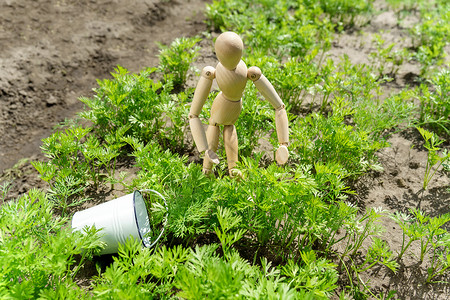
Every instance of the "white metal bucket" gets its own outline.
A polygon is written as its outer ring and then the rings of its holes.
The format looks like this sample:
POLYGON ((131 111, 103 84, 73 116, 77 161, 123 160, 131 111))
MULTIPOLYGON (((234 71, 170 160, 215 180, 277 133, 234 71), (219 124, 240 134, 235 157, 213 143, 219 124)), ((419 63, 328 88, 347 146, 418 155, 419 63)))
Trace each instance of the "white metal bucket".
MULTIPOLYGON (((107 245, 100 254, 106 254, 117 253, 119 244, 124 244, 130 236, 141 240, 144 246, 150 248, 158 241, 164 232, 164 227, 155 241, 152 241, 149 235, 151 232, 151 228, 147 208, 143 197, 140 191, 135 192, 90 208, 83 211, 76 212, 72 219, 72 229, 80 231, 86 226, 89 227, 95 225, 96 228, 102 228, 100 234, 104 235, 100 238, 107 245)), ((142 190, 155 193, 165 201, 164 196, 153 190, 142 190)))

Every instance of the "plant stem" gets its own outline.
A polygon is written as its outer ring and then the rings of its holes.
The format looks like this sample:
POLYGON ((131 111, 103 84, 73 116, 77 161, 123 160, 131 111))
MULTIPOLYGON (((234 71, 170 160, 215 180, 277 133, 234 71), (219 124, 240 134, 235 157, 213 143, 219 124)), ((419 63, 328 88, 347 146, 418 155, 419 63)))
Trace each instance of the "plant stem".
POLYGON ((403 247, 404 245, 405 238, 404 240, 405 235, 403 235, 402 249, 397 258, 397 261, 399 261, 402 257, 405 252, 409 247, 411 244, 415 239, 410 238, 409 242, 408 243, 405 247, 403 247))

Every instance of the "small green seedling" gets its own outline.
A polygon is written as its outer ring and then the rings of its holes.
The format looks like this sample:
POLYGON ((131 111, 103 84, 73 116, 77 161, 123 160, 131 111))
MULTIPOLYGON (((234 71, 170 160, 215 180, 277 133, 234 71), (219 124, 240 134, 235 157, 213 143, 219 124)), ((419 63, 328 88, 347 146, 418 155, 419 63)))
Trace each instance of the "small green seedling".
POLYGON ((426 190, 431 180, 443 163, 450 159, 450 153, 445 149, 440 156, 439 152, 440 148, 438 146, 444 142, 444 141, 440 139, 437 135, 424 129, 420 127, 416 127, 424 139, 425 141, 424 147, 428 150, 426 168, 423 183, 422 189, 426 190))

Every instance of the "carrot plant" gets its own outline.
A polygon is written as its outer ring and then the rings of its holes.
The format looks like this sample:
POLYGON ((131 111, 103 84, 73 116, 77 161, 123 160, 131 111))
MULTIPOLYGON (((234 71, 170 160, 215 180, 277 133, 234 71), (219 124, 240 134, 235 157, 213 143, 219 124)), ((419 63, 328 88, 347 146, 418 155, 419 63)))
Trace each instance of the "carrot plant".
POLYGON ((421 1, 409 0, 386 0, 387 3, 393 8, 398 12, 396 13, 410 11, 416 9, 418 5, 419 5, 421 1))
POLYGON ((114 258, 114 262, 103 271, 99 273, 92 285, 92 294, 94 298, 101 299, 132 298, 130 299, 162 297, 168 297, 173 295, 173 281, 179 269, 189 258, 189 250, 182 247, 176 247, 169 249, 164 246, 156 250, 152 250, 147 248, 142 248, 140 240, 130 238, 123 244, 119 246, 118 255, 114 258))
POLYGON ((443 244, 447 238, 445 235, 449 235, 447 231, 444 227, 450 220, 450 214, 443 214, 436 217, 430 218, 425 216, 419 211, 415 209, 414 213, 416 217, 420 224, 425 226, 427 235, 426 234, 426 238, 421 238, 420 249, 420 261, 422 262, 426 254, 432 252, 435 254, 436 249, 440 247, 441 245, 446 246, 443 244))
POLYGON ((345 259, 348 255, 352 256, 356 255, 358 251, 360 251, 364 241, 366 241, 369 237, 373 237, 378 235, 382 233, 383 229, 379 223, 381 222, 381 218, 384 214, 381 208, 371 208, 365 212, 365 214, 358 218, 353 221, 349 222, 343 227, 346 228, 345 235, 345 249, 341 255, 341 259, 345 259))
POLYGON ((401 249, 396 260, 400 260, 412 243, 416 241, 420 241, 420 261, 424 261, 425 254, 429 253, 436 248, 442 238, 447 234, 447 230, 444 229, 444 225, 450 221, 450 215, 446 214, 436 217, 428 217, 425 213, 418 209, 410 209, 410 215, 404 214, 398 212, 392 215, 392 217, 400 226, 403 232, 403 240, 401 249), (406 242, 406 237, 408 237, 408 242, 406 242))
POLYGON ((324 13, 322 9, 305 1, 234 1, 215 1, 207 7, 206 13, 212 25, 216 28, 227 30, 232 30, 240 34, 244 34, 246 38, 247 51, 257 56, 265 55, 302 57, 310 51, 318 46, 327 48, 328 47, 333 25, 319 17, 324 13))
POLYGON ((97 175, 97 172, 89 172, 90 168, 94 168, 92 161, 79 161, 78 157, 81 155, 82 139, 88 134, 91 129, 78 126, 73 126, 63 131, 57 131, 49 137, 43 140, 42 151, 50 161, 42 161, 32 162, 44 181, 48 182, 50 186, 49 192, 50 198, 65 215, 67 207, 77 206, 88 199, 80 195, 87 186, 88 174, 94 177, 94 182, 97 175))
POLYGON ((450 71, 447 69, 443 69, 432 76, 429 85, 422 84, 419 89, 419 93, 418 97, 420 101, 419 116, 419 120, 420 124, 427 125, 437 133, 450 136, 450 121, 449 117, 450 113, 450 101, 448 101, 450 94, 450 71))
MULTIPOLYGON (((340 252, 338 258, 340 263, 339 266, 340 271, 347 276, 346 280, 349 284, 344 291, 348 290, 353 297, 365 299, 370 297, 378 299, 385 299, 383 295, 379 297, 372 292, 368 282, 364 282, 361 277, 361 273, 365 272, 377 266, 383 266, 395 273, 399 265, 395 260, 395 258, 387 243, 379 238, 384 228, 380 225, 381 219, 385 213, 381 208, 369 208, 362 216, 351 219, 343 226, 345 233, 342 239, 344 250, 340 252)), ((389 291, 388 295, 390 300, 395 291, 389 291)))
POLYGON ((249 159, 244 159, 243 163, 247 172, 245 175, 247 179, 241 183, 237 183, 226 178, 217 182, 215 189, 215 197, 221 206, 230 207, 237 211, 242 220, 240 227, 246 229, 250 235, 254 235, 258 245, 264 245, 268 243, 272 243, 283 249, 288 250, 295 243, 300 234, 301 223, 300 219, 305 208, 297 206, 302 195, 307 195, 314 191, 315 183, 309 175, 302 178, 300 171, 298 175, 299 179, 288 180, 289 174, 274 165, 269 166, 266 170, 259 170, 257 160, 249 159))
POLYGON ((396 222, 397 222, 402 230, 402 244, 399 252, 397 258, 398 261, 400 261, 404 254, 414 241, 420 240, 426 234, 422 226, 418 222, 414 222, 414 219, 409 215, 404 213, 396 212, 390 216, 396 222))
POLYGON ((240 240, 245 233, 245 229, 240 229, 236 231, 230 233, 241 221, 241 216, 235 216, 231 210, 226 208, 218 207, 216 216, 217 215, 219 226, 215 227, 214 230, 222 245, 222 250, 226 259, 231 255, 230 247, 239 240, 240 240))
POLYGON ((149 79, 156 69, 147 68, 139 74, 129 74, 127 70, 119 66, 113 74, 114 80, 106 79, 98 82, 99 86, 96 90, 96 94, 91 98, 80 98, 90 109, 80 113, 80 117, 93 122, 93 127, 99 136, 104 137, 116 132, 125 126, 130 126, 123 134, 137 137, 145 141, 156 140, 166 147, 176 150, 184 149, 184 129, 182 125, 187 117, 183 115, 181 109, 188 101, 186 94, 172 95, 173 86, 169 81, 163 85, 161 81, 149 79))
POLYGON ((445 150, 440 154, 439 152, 441 148, 437 147, 445 141, 439 139, 437 135, 424 129, 418 126, 417 128, 425 141, 424 147, 428 150, 427 155, 427 160, 426 164, 424 177, 423 182, 422 189, 425 190, 427 189, 428 185, 435 174, 441 166, 443 164, 450 159, 450 154, 445 150))
POLYGON ((379 78, 383 78, 386 75, 392 78, 395 78, 398 72, 400 67, 405 61, 409 60, 410 56, 407 49, 395 50, 394 51, 395 43, 392 43, 388 45, 385 45, 386 41, 378 34, 375 34, 373 39, 376 49, 374 52, 370 53, 369 58, 374 69, 378 70, 378 74, 379 78))
POLYGON ((91 187, 97 189, 101 182, 108 182, 112 184, 112 189, 117 181, 115 174, 117 159, 121 153, 121 147, 126 144, 122 141, 124 133, 130 127, 126 126, 118 128, 116 132, 111 133, 103 138, 104 142, 100 142, 100 138, 90 135, 92 128, 82 126, 75 123, 66 125, 64 131, 57 131, 48 138, 43 139, 42 151, 48 160, 46 161, 36 161, 32 163, 40 174, 41 179, 49 183, 50 187, 49 192, 50 198, 61 211, 64 215, 68 208, 79 205, 89 199, 83 195, 85 190, 91 187))
POLYGON ((392 94, 382 101, 373 103, 374 99, 364 99, 356 104, 356 107, 354 115, 354 121, 360 129, 370 132, 370 137, 375 140, 380 142, 388 136, 389 131, 400 126, 403 126, 407 128, 414 126, 417 122, 417 118, 415 116, 419 107, 413 102, 417 94, 415 90, 405 89, 397 93, 392 94))
POLYGON ((302 105, 312 88, 322 83, 323 79, 330 68, 321 68, 321 62, 314 62, 319 55, 322 56, 325 50, 323 49, 314 48, 310 53, 303 57, 291 57, 283 64, 273 57, 262 56, 256 57, 252 55, 248 57, 247 61, 249 65, 255 65, 259 66, 267 78, 271 81, 281 97, 285 102, 287 107, 291 112, 296 113, 302 109, 302 105))
POLYGON ((391 271, 395 272, 399 266, 395 259, 393 254, 386 242, 374 236, 373 242, 368 251, 363 263, 354 270, 358 273, 366 271, 378 264, 388 267, 391 271))
POLYGON ((372 7, 373 0, 366 1, 358 0, 336 0, 328 1, 324 0, 318 1, 305 0, 304 2, 311 6, 319 5, 324 12, 329 15, 330 19, 339 25, 338 29, 342 30, 345 28, 353 27, 357 22, 357 18, 369 13, 371 11, 372 7))
POLYGON ((239 155, 242 157, 250 156, 257 149, 261 142, 260 139, 265 138, 270 130, 275 128, 274 119, 275 113, 271 105, 266 101, 262 101, 262 99, 258 97, 257 91, 253 84, 248 84, 244 95, 243 108, 240 116, 235 125, 239 140, 239 155))
POLYGON ((427 270, 428 275, 426 281, 428 283, 433 283, 434 281, 433 279, 439 276, 444 274, 450 267, 450 235, 448 232, 443 235, 436 241, 433 241, 432 247, 433 249, 433 253, 431 261, 431 266, 427 270))
POLYGON ((274 71, 276 78, 275 84, 280 93, 280 97, 286 100, 289 109, 293 111, 298 111, 305 99, 308 90, 319 83, 319 69, 313 61, 315 54, 314 52, 308 55, 301 61, 295 58, 290 58, 283 66, 280 73, 278 69, 274 71))
POLYGON ((419 209, 411 209, 409 214, 396 213, 391 216, 399 225, 403 232, 402 245, 396 261, 400 261, 402 257, 413 242, 420 243, 419 261, 422 263, 427 255, 432 264, 427 269, 427 274, 426 283, 432 282, 433 278, 443 275, 450 266, 449 247, 449 233, 445 228, 447 223, 450 222, 450 214, 446 214, 435 217, 431 217, 427 215, 419 209))
POLYGON ((180 86, 184 84, 186 80, 187 74, 191 67, 192 62, 198 55, 199 47, 195 45, 201 40, 198 38, 187 38, 184 37, 175 39, 169 46, 158 43, 160 50, 158 57, 160 61, 158 68, 160 72, 164 74, 165 81, 172 81, 175 86, 180 86))
POLYGON ((7 181, 5 181, 1 183, 0 188, 0 200, 3 202, 6 198, 10 189, 11 189, 11 183, 7 181))
POLYGON ((294 287, 303 288, 313 293, 316 298, 321 299, 325 299, 329 298, 336 287, 336 283, 338 279, 337 273, 334 264, 330 262, 326 259, 317 257, 317 253, 312 250, 301 252, 301 263, 297 264, 293 261, 289 259, 288 263, 281 268, 281 274, 285 275, 290 281, 290 285, 294 287))
MULTIPOLYGON (((107 269, 97 277, 92 287, 92 294, 97 298, 104 299, 129 297, 133 298, 146 297, 180 297, 184 299, 197 299, 207 297, 215 298, 246 299, 261 299, 261 297, 315 299, 327 299, 323 296, 328 294, 317 287, 313 290, 312 285, 317 285, 333 286, 321 273, 322 269, 333 266, 324 262, 316 263, 314 259, 308 262, 311 266, 310 275, 301 267, 299 274, 289 274, 285 276, 267 260, 263 259, 260 267, 251 264, 241 258, 237 253, 232 251, 226 259, 216 254, 217 244, 197 246, 193 249, 178 246, 171 248, 164 246, 157 250, 143 249, 136 240, 130 239, 124 245, 120 246, 118 255, 107 269), (303 280, 309 284, 304 287, 288 283, 288 279, 299 283, 303 280), (316 284, 317 279, 320 283, 316 284), (317 265, 321 267, 312 267, 317 265)), ((330 275, 336 280, 336 274, 329 271, 330 275)))
POLYGON ((171 94, 172 86, 169 81, 164 85, 159 81, 154 81, 148 77, 156 70, 148 68, 139 74, 129 74, 127 70, 119 66, 113 75, 114 79, 98 81, 99 85, 93 98, 80 98, 90 109, 79 114, 80 118, 92 122, 92 127, 84 127, 74 122, 63 124, 62 129, 43 140, 42 150, 49 161, 33 162, 42 179, 49 182, 51 199, 56 202, 64 214, 68 207, 79 205, 88 198, 81 196, 85 189, 90 188, 98 189, 99 185, 105 183, 110 183, 113 189, 115 183, 122 181, 115 172, 118 158, 123 155, 126 136, 132 136, 147 141, 156 139, 163 146, 179 151, 186 147, 185 126, 187 118, 184 104, 189 102, 190 92, 181 92, 177 94, 171 94))
POLYGON ((85 128, 76 125, 66 129, 65 131, 58 131, 51 135, 50 137, 43 139, 41 148, 46 157, 50 159, 51 163, 35 163, 35 165, 45 181, 49 182, 55 178, 56 176, 64 178, 65 176, 72 175, 77 179, 84 181, 84 176, 88 167, 86 164, 78 164, 78 156, 81 149, 82 140, 91 130, 91 128, 85 128))
MULTIPOLYGON (((369 66, 364 64, 353 64, 345 53, 341 58, 335 69, 333 67, 333 61, 329 60, 327 62, 327 68, 332 70, 325 72, 330 75, 325 78, 325 85, 324 83, 325 96, 332 95, 344 97, 352 103, 357 103, 363 100, 371 101, 375 100, 376 101, 380 93, 381 88, 381 84, 385 83, 386 79, 384 78, 379 78, 374 74, 374 70, 369 66)), ((324 102, 330 103, 332 99, 328 101, 321 101, 324 102)), ((322 108, 324 105, 322 102, 322 108)))
POLYGON ((302 251, 316 250, 322 253, 331 253, 335 245, 343 241, 338 232, 343 228, 356 220, 357 208, 343 201, 346 197, 346 190, 338 176, 329 169, 322 166, 316 166, 315 175, 311 171, 311 167, 304 165, 288 171, 272 165, 262 171, 257 161, 250 159, 244 159, 243 164, 246 178, 244 182, 237 183, 225 178, 216 183, 216 190, 218 202, 221 206, 226 206, 235 210, 242 220, 238 227, 247 230, 247 235, 254 236, 256 244, 252 244, 260 249, 270 244, 276 256, 283 252, 282 260, 299 258, 302 251))
POLYGON ((176 237, 191 240, 197 235, 205 232, 207 228, 204 221, 209 215, 211 211, 213 203, 210 195, 212 181, 203 174, 199 165, 193 164, 186 165, 186 157, 182 157, 167 150, 163 150, 159 144, 155 143, 145 144, 136 139, 131 138, 126 140, 134 149, 131 155, 135 157, 136 165, 141 169, 137 173, 137 177, 131 185, 138 189, 144 189, 151 188, 162 192, 167 199, 168 211, 168 217, 167 226, 169 231, 176 237))
POLYGON ((98 239, 98 232, 95 228, 85 229, 83 235, 79 232, 72 232, 66 225, 68 219, 55 217, 52 212, 54 206, 45 193, 34 189, 18 199, 4 203, 0 208, 0 292, 4 298, 24 299, 39 298, 55 298, 73 295, 70 297, 87 297, 87 292, 76 285, 76 277, 86 260, 92 258, 93 254, 101 250, 103 246, 98 239))
POLYGON ((236 253, 227 259, 222 258, 217 256, 214 251, 216 247, 210 245, 201 247, 197 246, 184 266, 180 268, 175 279, 175 287, 179 290, 177 296, 187 299, 198 299, 208 297, 214 298, 241 299, 282 298, 303 299, 324 299, 324 297, 318 297, 313 293, 304 288, 294 286, 288 282, 287 278, 281 275, 279 270, 271 266, 270 262, 266 260, 261 260, 261 268, 251 265, 236 253))
POLYGON ((342 179, 363 173, 376 163, 374 155, 375 151, 381 148, 383 143, 371 140, 368 132, 364 130, 359 130, 351 125, 347 125, 343 122, 345 117, 353 114, 353 112, 348 110, 342 116, 336 111, 331 117, 326 118, 318 114, 312 114, 302 119, 298 118, 292 125, 291 129, 293 133, 292 142, 293 147, 297 150, 298 158, 307 163, 321 162, 323 164, 337 165, 342 179))
POLYGON ((427 76, 433 70, 443 64, 443 59, 445 55, 445 47, 449 43, 448 38, 450 31, 450 7, 447 1, 437 1, 434 3, 426 1, 420 5, 421 21, 411 29, 411 33, 416 50, 414 57, 417 61, 421 63, 421 76, 427 76))

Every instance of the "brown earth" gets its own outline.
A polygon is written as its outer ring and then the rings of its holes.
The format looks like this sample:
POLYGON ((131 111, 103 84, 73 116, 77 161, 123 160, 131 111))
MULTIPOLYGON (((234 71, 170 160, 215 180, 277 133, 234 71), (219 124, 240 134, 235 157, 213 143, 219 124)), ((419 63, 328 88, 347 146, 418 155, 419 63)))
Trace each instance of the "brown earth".
POLYGON ((118 64, 132 72, 137 72, 147 67, 158 66, 158 47, 156 43, 168 44, 178 37, 197 35, 206 30, 203 13, 206 1, 200 0, 179 1, 149 0, 140 1, 92 0, 61 1, 51 0, 23 0, 13 1, 8 0, 0 2, 0 172, 12 167, 18 160, 39 153, 40 140, 52 133, 52 127, 82 109, 82 104, 77 99, 82 96, 92 95, 91 89, 96 87, 96 79, 108 78, 118 64))
MULTIPOLYGON (((158 64, 158 49, 156 42, 168 44, 177 37, 199 35, 206 30, 203 13, 207 1, 139 0, 126 1, 108 0, 14 0, 7 0, 0 2, 0 183, 7 179, 13 182, 8 198, 16 197, 33 187, 45 187, 28 161, 42 157, 39 147, 41 139, 51 134, 54 126, 66 118, 70 118, 83 108, 77 98, 91 95, 97 79, 109 78, 115 66, 120 65, 133 72, 158 64)), ((405 212, 410 208, 419 207, 432 216, 450 212, 448 204, 450 197, 450 181, 448 175, 441 170, 437 172, 426 191, 421 190, 427 155, 420 136, 416 130, 411 129, 398 133, 392 134, 388 141, 391 146, 380 151, 378 155, 383 171, 369 173, 353 184, 358 195, 353 199, 361 208, 382 207, 390 212, 399 211, 405 212)), ((369 54, 376 49, 371 42, 374 34, 381 34, 387 44, 394 43, 399 47, 408 47, 409 42, 407 31, 417 20, 414 14, 401 21, 380 1, 376 1, 381 12, 360 31, 355 31, 337 36, 327 56, 337 60, 342 54, 348 54, 353 63, 369 63, 369 54)), ((395 275, 389 273, 372 271, 362 274, 362 279, 377 291, 398 290, 398 299, 449 299, 450 289, 448 284, 425 285, 427 262, 418 263, 417 254, 420 247, 414 243, 411 250, 415 257, 409 254, 404 259, 405 263, 395 275)), ((384 97, 414 83, 413 79, 419 75, 419 67, 413 62, 406 62, 399 70, 394 81, 384 86, 384 97)), ((401 245, 401 230, 390 218, 384 218, 382 222, 387 231, 380 237, 388 243, 393 251, 398 251, 401 245)), ((199 68, 209 64, 214 59, 206 42, 202 42, 203 48, 198 63, 199 68)), ((449 281, 448 276, 440 279, 449 281)))

